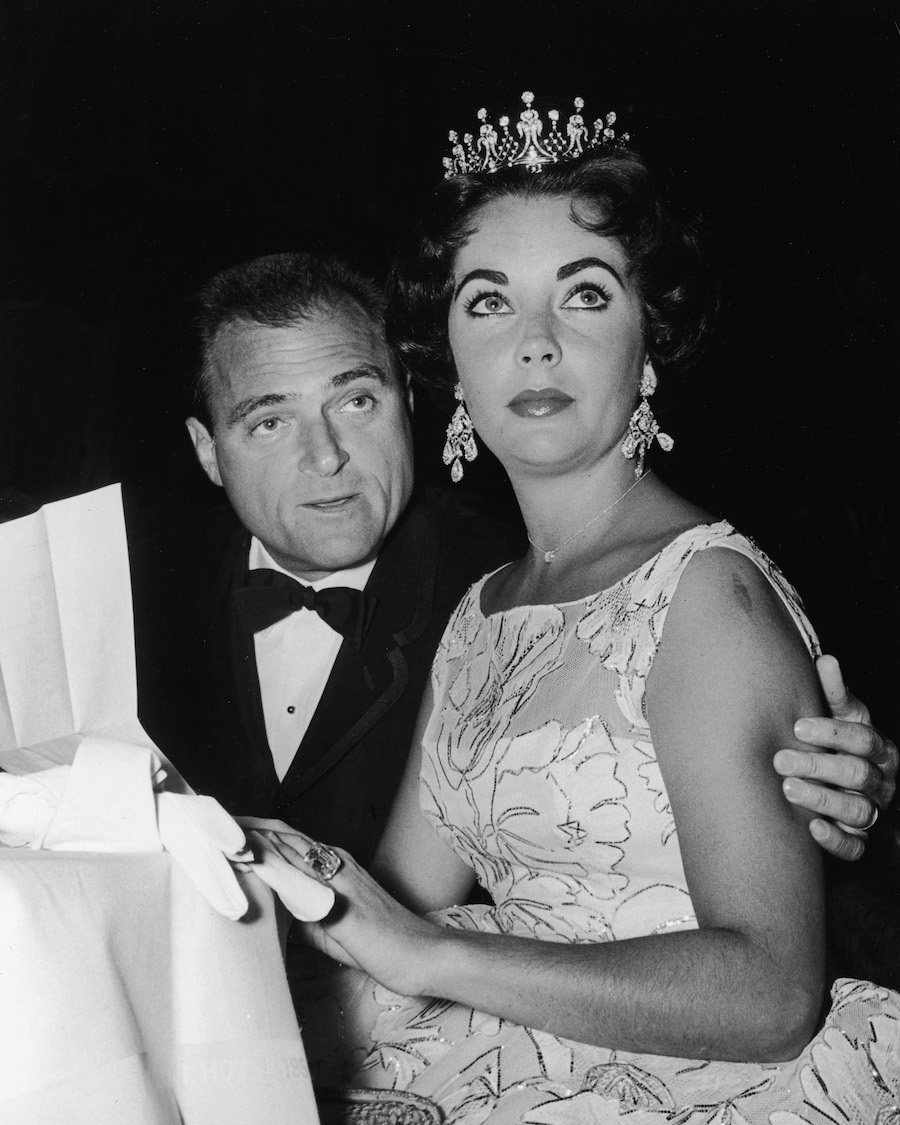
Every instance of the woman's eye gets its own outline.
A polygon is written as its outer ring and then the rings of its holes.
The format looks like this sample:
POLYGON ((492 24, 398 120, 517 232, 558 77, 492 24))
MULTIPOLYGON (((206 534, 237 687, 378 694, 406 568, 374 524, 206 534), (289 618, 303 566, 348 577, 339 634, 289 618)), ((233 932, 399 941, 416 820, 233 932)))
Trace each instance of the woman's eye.
POLYGON ((466 302, 466 311, 474 315, 496 315, 509 311, 507 300, 498 294, 477 294, 466 302))
POLYGON ((608 294, 598 287, 587 285, 578 288, 567 297, 562 307, 570 309, 602 309, 608 305, 610 298, 608 294))

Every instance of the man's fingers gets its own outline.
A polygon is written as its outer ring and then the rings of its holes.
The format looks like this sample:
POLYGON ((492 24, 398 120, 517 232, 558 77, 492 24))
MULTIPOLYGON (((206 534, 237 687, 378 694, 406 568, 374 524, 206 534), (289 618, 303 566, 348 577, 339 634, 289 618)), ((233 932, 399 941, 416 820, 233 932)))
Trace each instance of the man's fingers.
POLYGON ((869 711, 847 688, 844 682, 838 661, 833 656, 824 655, 816 661, 816 667, 825 696, 832 714, 836 718, 843 719, 853 722, 870 723, 869 711))
POLYGON ((875 805, 872 800, 855 792, 847 792, 808 782, 796 777, 789 777, 782 783, 785 796, 790 803, 814 813, 819 817, 838 822, 852 829, 861 830, 871 823, 875 810, 875 805))
POLYGON ((822 749, 828 749, 865 758, 880 768, 889 764, 895 751, 890 741, 886 739, 872 726, 852 721, 821 717, 800 719, 794 726, 794 734, 800 741, 822 749))
POLYGON ((846 861, 858 860, 863 854, 865 846, 864 840, 859 836, 842 831, 841 827, 820 819, 815 819, 810 822, 809 829, 813 837, 822 848, 837 858, 846 861))
POLYGON ((884 780, 882 772, 865 757, 845 754, 827 754, 814 751, 804 751, 796 749, 784 749, 776 754, 774 760, 776 771, 784 777, 797 777, 845 789, 858 791, 876 800, 880 795, 884 780))

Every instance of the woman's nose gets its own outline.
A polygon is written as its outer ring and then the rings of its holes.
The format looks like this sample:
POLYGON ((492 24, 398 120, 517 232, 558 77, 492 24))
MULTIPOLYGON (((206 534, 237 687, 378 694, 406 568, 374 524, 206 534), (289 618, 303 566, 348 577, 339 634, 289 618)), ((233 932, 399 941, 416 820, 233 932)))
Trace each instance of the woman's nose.
POLYGON ((519 365, 525 367, 533 365, 553 367, 560 361, 561 351, 557 340, 548 324, 542 319, 534 319, 528 324, 519 344, 517 357, 519 365))
POLYGON ((335 475, 349 459, 349 455, 343 448, 336 433, 327 419, 321 419, 310 426, 303 435, 300 462, 301 471, 309 475, 327 477, 335 475))

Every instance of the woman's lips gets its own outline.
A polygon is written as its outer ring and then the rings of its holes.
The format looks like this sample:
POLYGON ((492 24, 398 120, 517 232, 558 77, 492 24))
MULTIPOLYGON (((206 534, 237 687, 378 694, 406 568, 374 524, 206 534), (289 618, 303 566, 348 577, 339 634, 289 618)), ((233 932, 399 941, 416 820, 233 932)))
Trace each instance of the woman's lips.
POLYGON ((574 400, 563 392, 552 388, 545 388, 538 390, 526 390, 519 393, 508 403, 508 407, 516 414, 521 417, 532 417, 539 418, 546 417, 559 413, 572 404, 574 400))

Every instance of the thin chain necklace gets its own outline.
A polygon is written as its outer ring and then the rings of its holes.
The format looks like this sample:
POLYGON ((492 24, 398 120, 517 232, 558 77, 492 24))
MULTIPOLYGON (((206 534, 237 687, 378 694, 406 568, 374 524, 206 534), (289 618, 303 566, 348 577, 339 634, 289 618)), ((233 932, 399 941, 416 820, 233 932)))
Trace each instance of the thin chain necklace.
POLYGON ((549 564, 553 562, 558 552, 583 533, 589 527, 602 517, 610 512, 623 500, 628 496, 633 489, 651 474, 653 470, 649 470, 640 477, 615 501, 592 518, 584 525, 561 543, 552 549, 546 550, 537 544, 528 536, 529 542, 539 553, 543 554, 545 563, 549 564))

